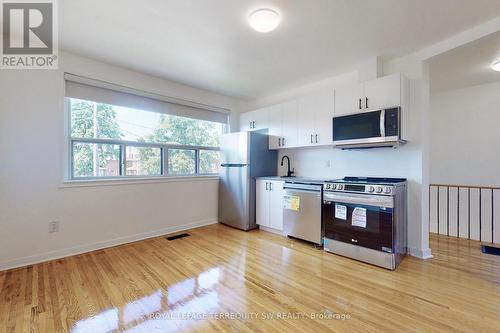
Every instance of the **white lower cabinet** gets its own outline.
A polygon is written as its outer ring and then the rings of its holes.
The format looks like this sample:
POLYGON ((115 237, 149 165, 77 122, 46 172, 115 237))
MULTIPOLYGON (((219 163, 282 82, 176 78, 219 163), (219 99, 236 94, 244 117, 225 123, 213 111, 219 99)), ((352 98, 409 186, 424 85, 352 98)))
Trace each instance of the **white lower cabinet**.
POLYGON ((256 181, 256 222, 258 225, 274 229, 281 231, 283 228, 283 190, 284 182, 264 179, 260 179, 256 181))
POLYGON ((261 226, 270 227, 269 218, 269 207, 270 203, 269 198, 269 180, 257 180, 256 183, 256 223, 261 226))

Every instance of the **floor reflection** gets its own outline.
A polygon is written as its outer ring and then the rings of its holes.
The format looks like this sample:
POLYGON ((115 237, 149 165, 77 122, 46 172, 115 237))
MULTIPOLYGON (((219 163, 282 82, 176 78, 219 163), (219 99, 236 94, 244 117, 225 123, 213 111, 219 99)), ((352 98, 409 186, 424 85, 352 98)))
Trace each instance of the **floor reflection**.
POLYGON ((107 332, 117 330, 119 325, 119 319, 118 310, 115 308, 110 310, 107 310, 97 315, 77 322, 73 328, 71 332, 77 333, 98 332, 107 332))
POLYGON ((162 310, 162 304, 163 294, 161 290, 160 290, 151 295, 137 300, 126 305, 123 309, 123 323, 126 325, 141 318, 162 310))
POLYGON ((198 321, 204 320, 203 315, 215 313, 219 310, 219 296, 216 289, 221 277, 221 270, 217 267, 201 273, 195 278, 189 278, 170 286, 165 290, 160 289, 150 295, 142 297, 127 304, 121 309, 114 308, 106 310, 94 316, 83 319, 77 322, 72 329, 71 333, 101 333, 113 331, 122 331, 132 333, 159 331, 164 332, 174 332, 198 321))

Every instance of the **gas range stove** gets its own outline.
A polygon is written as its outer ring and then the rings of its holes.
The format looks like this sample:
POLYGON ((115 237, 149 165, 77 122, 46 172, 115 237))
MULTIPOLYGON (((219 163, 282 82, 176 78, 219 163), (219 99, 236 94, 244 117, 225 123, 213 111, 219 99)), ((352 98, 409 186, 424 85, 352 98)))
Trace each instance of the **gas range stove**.
POLYGON ((324 185, 324 191, 335 192, 342 192, 363 193, 377 195, 394 195, 395 189, 399 186, 404 186, 406 183, 406 179, 402 178, 392 178, 370 177, 345 177, 342 179, 338 179, 326 181, 324 185))

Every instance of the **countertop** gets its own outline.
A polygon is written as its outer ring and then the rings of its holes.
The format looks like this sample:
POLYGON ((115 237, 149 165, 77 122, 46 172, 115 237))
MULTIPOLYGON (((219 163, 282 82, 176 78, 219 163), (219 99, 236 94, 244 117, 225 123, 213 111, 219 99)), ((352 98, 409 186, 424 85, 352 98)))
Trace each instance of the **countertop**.
POLYGON ((307 178, 309 177, 287 177, 273 176, 270 176, 266 177, 256 177, 256 179, 263 180, 277 181, 292 182, 297 182, 309 184, 321 184, 330 179, 307 178))

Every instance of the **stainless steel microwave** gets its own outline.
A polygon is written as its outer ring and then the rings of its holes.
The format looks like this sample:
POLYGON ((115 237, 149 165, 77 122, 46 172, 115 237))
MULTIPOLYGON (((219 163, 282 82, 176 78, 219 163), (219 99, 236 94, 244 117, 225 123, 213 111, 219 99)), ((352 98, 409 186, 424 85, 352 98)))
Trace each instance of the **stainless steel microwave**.
POLYGON ((397 108, 393 108, 347 115, 335 117, 333 119, 333 143, 335 147, 346 149, 373 148, 380 147, 396 147, 405 142, 401 137, 401 111, 398 106, 397 108))

